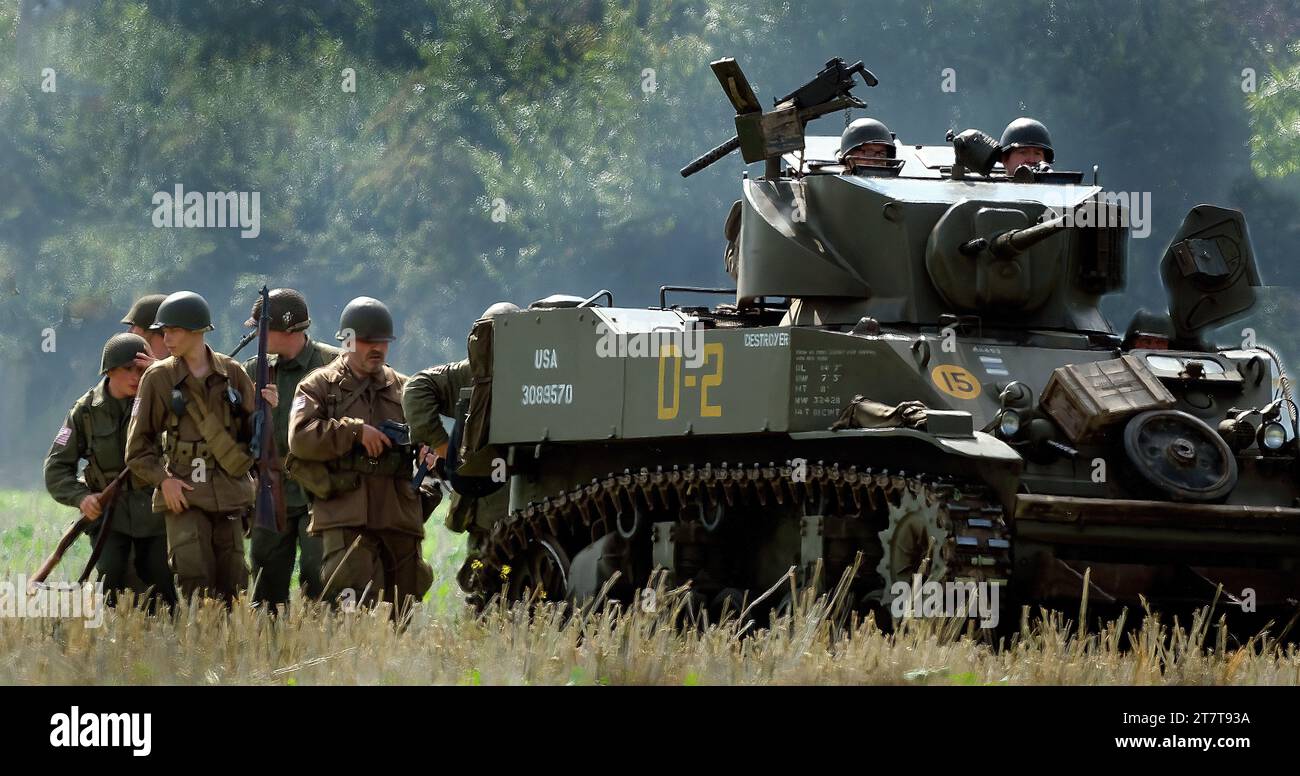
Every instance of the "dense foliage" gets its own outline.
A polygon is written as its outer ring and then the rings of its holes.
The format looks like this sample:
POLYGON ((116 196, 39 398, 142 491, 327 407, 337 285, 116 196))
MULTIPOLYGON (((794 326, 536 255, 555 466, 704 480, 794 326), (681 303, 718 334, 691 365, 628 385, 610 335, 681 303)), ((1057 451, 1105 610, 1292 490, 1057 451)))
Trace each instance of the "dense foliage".
MULTIPOLYGON (((1246 208, 1265 278, 1273 284, 1294 283, 1300 272, 1285 262, 1294 243, 1300 157, 1300 14, 1288 4, 1206 0, 1029 0, 1012 4, 987 0, 824 0, 808 7, 774 0, 567 0, 336 0, 324 3, 247 0, 18 0, 0 7, 0 318, 5 375, 0 401, 12 458, 0 463, 0 474, 12 480, 32 472, 68 404, 93 380, 99 348, 135 295, 155 291, 198 289, 217 309, 217 347, 233 344, 256 287, 264 282, 301 288, 314 306, 316 336, 329 336, 343 302, 362 293, 384 298, 397 312, 403 336, 393 362, 406 372, 460 355, 469 322, 492 301, 612 289, 621 304, 648 305, 661 282, 721 283, 721 222, 741 168, 735 157, 685 182, 676 168, 730 134, 729 110, 706 64, 717 56, 736 55, 765 100, 804 81, 829 57, 863 58, 882 82, 860 92, 905 141, 939 143, 946 128, 976 126, 995 133, 1017 114, 1036 114, 1053 128, 1061 167, 1086 170, 1096 163, 1108 189, 1153 192, 1153 237, 1134 245, 1130 292, 1107 305, 1119 318, 1137 305, 1162 306, 1154 265, 1186 208, 1203 200, 1246 208), (152 196, 179 184, 189 191, 259 191, 261 232, 251 240, 232 229, 155 229, 152 196), (956 76, 956 92, 940 90, 946 67, 956 76), (1245 88, 1247 67, 1257 75, 1254 92, 1245 88)), ((1268 315, 1299 317, 1289 294, 1269 296, 1268 315)), ((835 135, 843 124, 828 116, 814 129, 835 135)))

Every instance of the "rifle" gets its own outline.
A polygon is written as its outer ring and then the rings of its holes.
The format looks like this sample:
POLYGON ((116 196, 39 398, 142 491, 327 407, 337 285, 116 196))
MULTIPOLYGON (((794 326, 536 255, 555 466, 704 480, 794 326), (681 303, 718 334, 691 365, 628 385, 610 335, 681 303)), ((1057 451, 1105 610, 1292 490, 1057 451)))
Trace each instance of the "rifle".
POLYGON ((256 403, 253 418, 253 437, 250 444, 250 452, 255 461, 257 476, 257 491, 254 512, 254 525, 278 532, 284 531, 286 523, 286 509, 282 491, 282 466, 279 458, 274 431, 274 421, 269 403, 261 395, 269 380, 268 342, 269 324, 269 289, 265 284, 261 290, 261 306, 257 320, 256 403))
MULTIPOLYGON (((91 555, 78 580, 79 585, 85 583, 94 567, 102 552, 107 535, 111 529, 113 506, 129 473, 129 469, 124 468, 100 494, 101 509, 100 532, 93 546, 91 555)), ((79 535, 96 522, 82 515, 66 529, 54 551, 49 555, 30 579, 28 589, 30 593, 49 576, 79 535)))
POLYGON ((259 330, 256 329, 243 336, 232 351, 228 354, 231 359, 235 359, 238 353, 253 339, 259 336, 259 330))

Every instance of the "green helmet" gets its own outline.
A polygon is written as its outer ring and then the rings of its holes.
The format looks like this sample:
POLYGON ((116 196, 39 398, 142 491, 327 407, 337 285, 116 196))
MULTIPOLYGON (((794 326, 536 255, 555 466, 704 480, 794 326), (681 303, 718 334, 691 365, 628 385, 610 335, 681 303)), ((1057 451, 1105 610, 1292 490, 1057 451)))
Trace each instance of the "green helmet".
POLYGON ((362 296, 354 299, 347 304, 342 312, 336 339, 343 342, 346 338, 344 332, 351 329, 357 341, 395 341, 393 319, 389 310, 384 303, 374 298, 362 296))
POLYGON ((485 319, 492 319, 504 315, 512 313, 519 312, 519 307, 511 302, 498 302, 486 308, 480 317, 480 320, 485 319))
POLYGON ((111 369, 132 364, 138 354, 149 355, 150 351, 147 341, 139 335, 124 332, 115 335, 107 340, 102 351, 100 374, 105 374, 111 369))
POLYGON ((189 291, 180 291, 167 296, 158 308, 154 323, 148 328, 155 330, 165 327, 175 327, 193 331, 209 331, 213 329, 209 306, 205 299, 197 293, 189 291))
MULTIPOLYGON (((274 331, 297 332, 307 329, 311 323, 305 298, 296 290, 288 288, 277 288, 269 291, 268 296, 270 309, 269 314, 269 328, 274 331)), ((263 302, 260 294, 252 307, 250 318, 244 322, 246 327, 256 327, 263 302)))
POLYGON ((851 150, 866 143, 883 143, 889 146, 887 157, 893 159, 896 155, 896 151, 893 134, 884 123, 872 118, 861 118, 852 122, 844 131, 841 137, 840 154, 841 159, 851 150))
POLYGON ((1054 152, 1049 132, 1043 123, 1029 117, 1020 117, 1008 124, 1003 133, 999 143, 1003 153, 1019 147, 1036 147, 1044 150, 1046 162, 1052 163, 1054 159, 1054 152))
POLYGON ((158 308, 167 296, 163 294, 150 294, 137 299, 125 317, 121 320, 122 324, 137 326, 143 329, 149 329, 155 321, 158 308))

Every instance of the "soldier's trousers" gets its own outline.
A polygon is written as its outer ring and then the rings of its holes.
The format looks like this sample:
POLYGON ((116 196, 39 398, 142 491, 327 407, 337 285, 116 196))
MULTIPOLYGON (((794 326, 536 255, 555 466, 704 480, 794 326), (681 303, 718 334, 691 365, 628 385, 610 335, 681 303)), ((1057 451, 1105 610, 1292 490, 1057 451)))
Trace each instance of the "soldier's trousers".
POLYGON ((321 537, 309 534, 310 510, 305 508, 287 515, 285 532, 277 532, 258 527, 252 530, 250 550, 254 588, 253 596, 256 601, 275 605, 286 604, 289 600, 290 586, 295 559, 295 555, 299 555, 299 582, 307 598, 318 599, 322 591, 321 571, 323 548, 321 537))
POLYGON ((432 585, 432 569, 421 556, 421 539, 410 534, 354 528, 334 528, 322 531, 323 553, 322 577, 326 582, 325 596, 328 600, 346 605, 349 600, 364 605, 373 604, 381 593, 384 601, 397 603, 399 608, 406 606, 408 596, 420 601, 432 585))
POLYGON ((168 560, 178 581, 180 594, 188 599, 197 593, 230 600, 247 588, 249 570, 245 562, 241 513, 213 513, 191 508, 178 513, 168 512, 165 516, 167 532, 168 560))
POLYGON ((167 540, 165 535, 135 538, 123 533, 111 530, 104 542, 101 554, 96 564, 105 592, 108 605, 116 605, 116 592, 128 589, 134 591, 142 600, 147 590, 171 606, 176 599, 172 573, 168 563, 167 540))

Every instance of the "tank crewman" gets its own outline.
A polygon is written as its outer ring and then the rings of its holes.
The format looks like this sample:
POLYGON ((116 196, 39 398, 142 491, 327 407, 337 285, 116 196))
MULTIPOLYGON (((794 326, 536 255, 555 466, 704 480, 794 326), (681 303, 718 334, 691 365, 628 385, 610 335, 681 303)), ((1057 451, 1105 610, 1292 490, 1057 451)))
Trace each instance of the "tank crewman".
POLYGON ((410 446, 396 443, 390 435, 394 423, 405 429, 401 397, 407 378, 385 364, 391 341, 395 341, 393 319, 387 307, 377 299, 358 296, 343 309, 337 339, 346 343, 343 356, 306 376, 297 387, 290 412, 288 472, 314 495, 310 531, 322 537, 324 594, 331 602, 344 598, 371 604, 378 595, 402 608, 410 596, 419 601, 432 584, 432 569, 421 557, 424 523, 430 510, 412 488, 413 461, 410 446))
POLYGON ((847 126, 841 137, 839 160, 845 167, 845 172, 852 174, 866 168, 878 168, 887 166, 887 160, 896 159, 896 148, 893 134, 884 123, 872 118, 859 118, 847 126))
MULTIPOLYGON (((249 449, 255 387, 236 362, 205 344, 205 333, 213 329, 208 304, 199 294, 183 290, 166 297, 151 328, 162 330, 170 355, 145 371, 132 415, 128 436, 126 461, 133 473, 155 488, 152 507, 165 515, 169 561, 186 599, 200 592, 230 600, 247 586, 248 569, 244 558, 242 520, 255 497, 249 449)), ((273 385, 262 392, 270 406, 278 405, 278 395, 273 385)))
MULTIPOLYGON (((100 502, 100 494, 126 466, 125 459, 130 412, 144 370, 135 358, 149 352, 149 345, 142 336, 122 332, 110 338, 103 347, 100 381, 73 404, 47 455, 44 465, 45 486, 53 498, 63 505, 77 507, 92 523, 92 541, 96 540, 103 524, 99 521, 107 505, 100 502), (77 475, 79 461, 87 461, 82 477, 77 475)), ((117 592, 129 587, 142 596, 149 590, 170 605, 175 601, 174 584, 167 560, 166 532, 163 517, 151 507, 151 490, 140 477, 128 477, 113 506, 112 525, 96 565, 106 592, 106 603, 114 605, 117 592)))
POLYGON ((1043 123, 1029 117, 1020 117, 1008 124, 1001 136, 999 144, 1001 148, 1001 161, 1008 177, 1012 177, 1021 166, 1043 169, 1054 161, 1054 152, 1049 132, 1043 123))
POLYGON ((149 343, 149 352, 139 356, 140 364, 145 368, 155 360, 165 358, 169 355, 163 340, 162 331, 150 329, 154 322, 158 308, 167 296, 163 294, 150 294, 137 299, 120 323, 128 325, 128 332, 142 337, 149 343))
MULTIPOLYGON (((416 444, 426 445, 440 457, 446 457, 449 439, 441 418, 454 416, 461 389, 471 387, 473 379, 468 358, 424 369, 412 376, 405 386, 402 397, 403 410, 410 424, 412 440, 416 444)), ((476 498, 453 494, 445 525, 454 532, 468 532, 466 561, 461 570, 461 586, 467 589, 467 576, 474 561, 480 557, 480 549, 493 520, 505 513, 508 491, 504 488, 489 496, 476 498)), ((493 318, 520 310, 510 302, 498 302, 485 309, 479 320, 493 318)))
MULTIPOLYGON (((258 526, 252 529, 250 547, 254 585, 253 599, 274 606, 288 603, 291 578, 296 555, 300 557, 299 581, 307 597, 315 599, 321 596, 322 543, 320 537, 309 534, 310 497, 303 487, 291 478, 284 477, 283 492, 286 508, 286 529, 282 534, 258 526)), ((271 377, 279 396, 292 397, 298 385, 307 374, 335 360, 343 350, 311 339, 306 332, 311 323, 306 299, 295 289, 277 288, 269 292, 269 330, 267 340, 271 377)), ((279 456, 288 454, 289 404, 287 400, 272 412, 279 456)), ((262 300, 259 295, 244 326, 255 328, 261 311, 262 300)), ((257 360, 255 356, 244 361, 243 367, 251 380, 256 380, 257 360)))

